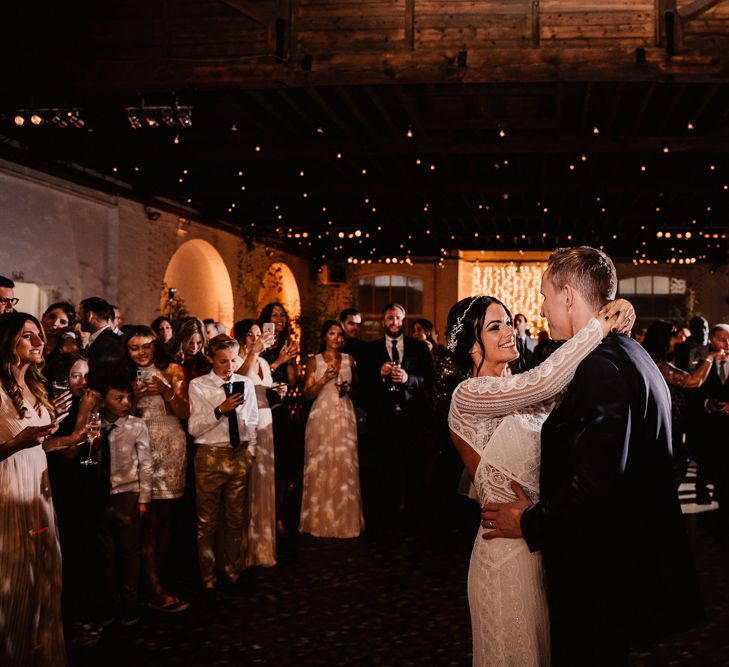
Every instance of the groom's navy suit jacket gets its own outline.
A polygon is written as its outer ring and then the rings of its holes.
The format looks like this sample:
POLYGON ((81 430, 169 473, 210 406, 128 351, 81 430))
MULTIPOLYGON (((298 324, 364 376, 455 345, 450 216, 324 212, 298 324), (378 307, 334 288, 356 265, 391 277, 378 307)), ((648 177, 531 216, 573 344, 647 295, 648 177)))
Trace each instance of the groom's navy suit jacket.
POLYGON ((669 391, 654 362, 638 343, 626 336, 611 334, 580 364, 563 400, 553 411, 542 428, 540 501, 521 516, 522 531, 531 551, 543 551, 551 620, 553 664, 603 665, 621 662, 610 658, 611 651, 627 653, 628 643, 639 643, 686 626, 702 616, 702 607, 674 481, 671 454, 671 401, 669 391))

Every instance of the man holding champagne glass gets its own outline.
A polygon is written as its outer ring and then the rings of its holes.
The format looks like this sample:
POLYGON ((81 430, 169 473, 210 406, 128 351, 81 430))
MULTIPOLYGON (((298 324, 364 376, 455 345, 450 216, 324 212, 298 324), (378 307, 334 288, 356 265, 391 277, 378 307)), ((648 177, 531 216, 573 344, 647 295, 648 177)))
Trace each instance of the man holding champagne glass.
POLYGON ((368 444, 364 453, 366 462, 363 466, 364 482, 370 489, 363 496, 369 499, 365 507, 365 522, 370 533, 381 534, 396 527, 401 511, 414 516, 425 492, 425 471, 427 455, 422 448, 424 440, 422 434, 427 406, 425 395, 432 383, 433 373, 429 352, 423 343, 405 335, 403 329, 406 313, 404 307, 398 304, 388 304, 383 310, 382 317, 383 337, 369 344, 361 373, 368 416, 367 428, 368 444))

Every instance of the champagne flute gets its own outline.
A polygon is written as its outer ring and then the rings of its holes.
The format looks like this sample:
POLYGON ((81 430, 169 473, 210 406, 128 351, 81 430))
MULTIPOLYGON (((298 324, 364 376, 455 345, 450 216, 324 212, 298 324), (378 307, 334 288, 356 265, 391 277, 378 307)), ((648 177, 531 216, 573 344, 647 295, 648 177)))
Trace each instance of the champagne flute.
POLYGON ((83 465, 97 465, 97 461, 93 460, 92 455, 92 451, 93 441, 100 435, 101 429, 101 417, 99 412, 93 412, 89 415, 89 419, 87 423, 87 434, 86 438, 89 445, 88 457, 80 463, 83 465))
POLYGON ((390 365, 391 365, 390 386, 389 391, 395 392, 399 391, 398 386, 392 378, 392 371, 400 368, 400 363, 396 361, 392 361, 390 365))

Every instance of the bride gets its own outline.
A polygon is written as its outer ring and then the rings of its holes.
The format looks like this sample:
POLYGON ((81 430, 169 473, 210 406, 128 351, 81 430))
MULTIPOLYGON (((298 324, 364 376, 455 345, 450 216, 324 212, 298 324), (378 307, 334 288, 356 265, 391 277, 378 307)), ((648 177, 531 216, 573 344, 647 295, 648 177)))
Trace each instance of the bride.
MULTIPOLYGON (((540 435, 541 426, 554 405, 554 398, 570 382, 578 365, 613 328, 622 329, 624 323, 634 318, 630 304, 622 300, 610 303, 582 329, 539 366, 523 374, 512 376, 507 371, 508 363, 518 358, 511 313, 498 299, 486 295, 463 299, 452 308, 448 316, 449 346, 457 367, 472 378, 461 383, 453 394, 449 417, 451 437, 478 492, 479 502, 512 502, 516 497, 510 483, 517 482, 534 503, 539 497, 540 435)), ((468 593, 473 635, 473 665, 480 667, 505 666, 520 667, 549 665, 549 617, 542 575, 541 554, 530 553, 524 540, 498 538, 486 541, 477 534, 472 553, 468 578, 468 593)))

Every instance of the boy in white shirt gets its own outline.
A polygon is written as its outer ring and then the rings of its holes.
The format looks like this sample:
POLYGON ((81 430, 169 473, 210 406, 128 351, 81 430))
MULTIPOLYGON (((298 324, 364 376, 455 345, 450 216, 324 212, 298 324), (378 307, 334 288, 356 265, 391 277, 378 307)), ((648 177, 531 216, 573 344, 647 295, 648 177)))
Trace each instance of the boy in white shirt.
POLYGON ((143 420, 130 414, 132 403, 132 388, 128 379, 122 376, 104 378, 100 386, 101 436, 95 443, 100 497, 103 507, 99 525, 99 542, 108 596, 113 612, 127 626, 139 621, 138 606, 138 582, 140 574, 140 559, 141 521, 151 497, 153 466, 147 426, 143 420))
POLYGON ((198 446, 195 462, 198 556, 202 582, 205 589, 213 589, 216 583, 215 572, 215 536, 220 507, 222 501, 225 516, 224 537, 223 570, 227 579, 234 584, 238 580, 242 567, 242 541, 248 501, 247 483, 255 452, 257 434, 258 410, 254 386, 250 379, 234 373, 239 347, 235 339, 221 333, 210 340, 208 358, 214 368, 209 374, 193 379, 189 386, 190 414, 188 429, 198 446))

